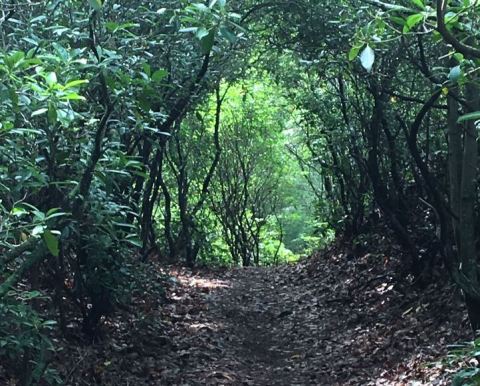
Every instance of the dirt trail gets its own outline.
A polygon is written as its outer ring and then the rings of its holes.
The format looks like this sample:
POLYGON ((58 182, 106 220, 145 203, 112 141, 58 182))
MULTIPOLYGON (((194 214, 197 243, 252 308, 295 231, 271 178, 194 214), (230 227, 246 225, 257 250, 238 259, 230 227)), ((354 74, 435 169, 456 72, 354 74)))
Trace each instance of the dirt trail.
POLYGON ((204 309, 201 315, 204 322, 195 329, 190 328, 196 335, 190 343, 203 352, 200 359, 195 355, 181 367, 177 378, 167 381, 172 384, 196 384, 281 385, 319 385, 324 381, 316 378, 320 375, 316 367, 300 373, 297 368, 304 363, 306 351, 305 342, 297 339, 296 334, 301 327, 295 317, 303 302, 297 302, 297 306, 286 300, 296 288, 285 286, 278 273, 270 268, 250 268, 235 270, 221 275, 221 280, 212 278, 199 280, 180 276, 180 281, 189 286, 192 285, 208 296, 203 297, 204 309))
POLYGON ((282 384, 286 385, 309 384, 315 378, 313 373, 311 379, 305 379, 305 374, 296 374, 290 363, 292 359, 300 359, 303 351, 302 347, 297 347, 292 335, 287 331, 280 333, 279 328, 282 324, 282 319, 289 317, 295 312, 288 304, 284 304, 284 297, 279 294, 280 289, 271 270, 263 268, 235 270, 231 277, 230 286, 215 294, 210 300, 210 309, 215 310, 214 319, 222 320, 230 338, 232 352, 227 355, 226 361, 214 364, 215 370, 222 372, 222 364, 233 364, 236 368, 230 375, 245 384, 259 385, 282 384))
POLYGON ((459 331, 458 326, 466 324, 458 295, 448 286, 431 286, 423 291, 423 297, 414 293, 407 296, 393 285, 387 273, 370 269, 367 261, 340 261, 321 261, 277 268, 251 268, 211 273, 172 272, 179 280, 173 295, 174 302, 164 310, 166 316, 179 314, 174 324, 173 348, 171 362, 162 372, 160 384, 179 385, 434 385, 448 385, 442 366, 424 367, 443 354, 445 345, 461 338, 451 331, 459 331))
POLYGON ((400 285, 393 278, 391 260, 378 255, 369 255, 353 260, 333 251, 298 264, 279 267, 224 270, 190 270, 174 267, 165 268, 153 262, 145 283, 147 290, 134 296, 135 311, 108 319, 105 324, 105 341, 95 346, 85 346, 70 350, 71 344, 66 344, 61 360, 68 375, 66 385, 164 386, 231 385, 275 386, 316 385, 397 385, 402 386, 449 385, 448 377, 443 366, 435 361, 445 356, 445 349, 448 344, 467 340, 470 331, 459 293, 439 275, 430 286, 418 289, 408 283, 400 285))

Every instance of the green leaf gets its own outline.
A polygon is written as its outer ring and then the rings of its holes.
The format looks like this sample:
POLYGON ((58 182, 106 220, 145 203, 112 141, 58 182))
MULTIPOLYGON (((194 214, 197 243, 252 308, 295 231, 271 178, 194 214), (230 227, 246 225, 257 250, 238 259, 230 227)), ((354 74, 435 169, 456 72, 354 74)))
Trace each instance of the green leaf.
POLYGON ((459 63, 462 63, 464 59, 464 55, 460 53, 456 52, 453 56, 459 63))
POLYGON ((360 51, 361 47, 362 46, 353 46, 350 50, 348 54, 348 60, 351 61, 352 61, 357 58, 357 57, 360 51))
POLYGON ((209 35, 209 31, 205 28, 204 27, 200 27, 196 32, 195 36, 200 40, 201 40, 207 36, 209 35))
POLYGON ((186 33, 190 32, 194 32, 196 33, 199 28, 197 27, 186 27, 188 28, 183 28, 179 30, 179 32, 186 33))
POLYGON ((37 41, 33 39, 28 37, 25 37, 21 39, 35 46, 38 46, 38 42, 37 41))
POLYGON ((153 73, 151 77, 154 82, 159 82, 163 80, 168 74, 168 71, 167 71, 163 69, 159 69, 153 73))
POLYGON ((85 84, 89 82, 88 80, 74 80, 69 82, 62 88, 65 90, 74 87, 84 84, 85 84))
POLYGON ((85 100, 85 97, 82 96, 76 93, 71 93, 64 95, 59 99, 66 100, 85 100))
POLYGON ((476 111, 476 112, 469 113, 461 116, 458 118, 457 123, 461 123, 467 121, 480 119, 480 111, 476 111))
POLYGON ((25 53, 21 51, 18 51, 10 55, 4 59, 6 64, 11 68, 17 67, 25 57, 25 53))
POLYGON ((58 217, 62 217, 67 215, 67 213, 61 212, 57 213, 55 213, 47 216, 45 219, 45 221, 58 217))
POLYGON ((46 327, 50 326, 54 326, 58 324, 55 320, 47 320, 43 322, 42 325, 46 327))
POLYGON ((226 0, 212 0, 209 5, 210 10, 211 9, 212 9, 217 3, 220 8, 225 8, 226 2, 226 0))
POLYGON ((236 42, 237 38, 237 36, 226 27, 225 26, 221 26, 219 29, 220 34, 228 40, 228 42, 232 44, 236 42))
POLYGON ((125 239, 125 243, 126 242, 136 247, 141 248, 143 244, 142 243, 138 238, 132 238, 130 239, 125 239))
POLYGON ((453 82, 457 82, 459 80, 462 75, 462 71, 460 65, 457 65, 450 70, 448 77, 449 80, 453 82))
POLYGON ((49 210, 48 210, 46 214, 47 217, 53 214, 58 212, 61 209, 59 208, 53 208, 49 210))
POLYGON ((424 10, 426 9, 424 8, 426 8, 423 0, 411 0, 412 3, 418 7, 424 10))
POLYGON ((47 112, 49 110, 46 108, 42 108, 37 110, 33 112, 32 111, 31 117, 32 117, 36 116, 41 115, 47 112))
POLYGON ((13 209, 12 207, 11 213, 12 215, 18 217, 27 214, 28 212, 25 208, 19 207, 14 207, 13 209))
POLYGON ((451 28, 452 24, 458 22, 458 14, 457 14, 454 12, 447 12, 445 15, 445 24, 449 27, 451 28))
POLYGON ((31 232, 32 236, 36 236, 42 234, 44 232, 45 226, 43 225, 38 225, 34 227, 31 232))
POLYGON ((413 14, 408 17, 404 26, 403 32, 406 33, 408 32, 423 20, 424 16, 421 14, 413 14))
POLYGON ((51 72, 46 75, 45 79, 48 86, 51 87, 56 84, 57 84, 57 77, 55 72, 51 72))
POLYGON ((375 59, 375 54, 373 49, 368 45, 367 45, 360 55, 360 59, 362 66, 368 71, 366 72, 371 72, 375 59))
POLYGON ((102 1, 100 0, 89 0, 89 3, 92 8, 96 11, 98 11, 102 9, 102 1))
POLYGON ((43 233, 43 239, 49 251, 53 256, 58 257, 59 255, 59 242, 56 236, 53 235, 51 231, 47 230, 43 233))
POLYGON ((38 210, 33 210, 33 213, 36 219, 36 220, 41 221, 43 222, 45 219, 45 213, 42 212, 38 210))
POLYGON ((137 23, 129 22, 121 24, 120 24, 113 22, 107 22, 106 25, 107 30, 108 30, 113 33, 114 33, 119 30, 127 30, 130 28, 135 28, 141 26, 137 23))
POLYGON ((404 26, 406 22, 406 20, 401 17, 393 16, 391 16, 390 19, 392 21, 400 26, 404 26))
POLYGON ((192 4, 192 7, 196 9, 201 12, 205 12, 210 10, 209 9, 205 4, 199 3, 196 3, 192 4))
POLYGON ((214 30, 210 30, 208 34, 209 35, 204 36, 200 41, 203 53, 206 54, 212 50, 214 43, 215 34, 214 30))

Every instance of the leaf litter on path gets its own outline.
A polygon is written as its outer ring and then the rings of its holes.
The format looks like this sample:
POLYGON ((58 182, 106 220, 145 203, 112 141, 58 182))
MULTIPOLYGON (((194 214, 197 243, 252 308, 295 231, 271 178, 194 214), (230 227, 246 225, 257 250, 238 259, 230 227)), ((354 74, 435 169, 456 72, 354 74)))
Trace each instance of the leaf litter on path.
POLYGON ((425 288, 419 289, 407 282, 400 284, 395 281, 393 271, 383 257, 369 254, 352 260, 334 249, 293 265, 273 267, 191 270, 152 263, 152 281, 157 275, 171 277, 163 295, 153 290, 136 296, 133 312, 118 314, 105 322, 105 340, 93 346, 74 347, 66 340, 59 361, 68 375, 67 385, 283 385, 287 386, 300 385, 449 385, 449 372, 439 360, 446 356, 446 345, 468 339, 469 328, 459 293, 445 280, 440 278, 425 288))

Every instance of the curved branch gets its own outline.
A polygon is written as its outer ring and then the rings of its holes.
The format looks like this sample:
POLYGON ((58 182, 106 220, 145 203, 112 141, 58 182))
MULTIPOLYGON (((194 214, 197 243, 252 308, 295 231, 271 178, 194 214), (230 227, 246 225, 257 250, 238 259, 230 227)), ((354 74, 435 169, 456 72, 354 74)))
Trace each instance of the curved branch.
POLYGON ((464 55, 469 57, 480 58, 480 49, 466 44, 460 41, 456 38, 453 35, 447 28, 445 22, 445 17, 447 4, 447 0, 437 0, 437 27, 438 31, 441 35, 443 37, 444 41, 453 46, 455 50, 464 55))
POLYGON ((31 237, 25 241, 21 244, 14 247, 7 251, 1 259, 0 257, 0 268, 12 261, 16 258, 22 255, 22 254, 35 248, 37 244, 38 239, 34 237, 31 237))
POLYGON ((222 97, 220 94, 220 85, 218 85, 215 91, 216 95, 216 110, 215 114, 214 135, 214 140, 215 152, 213 161, 207 173, 203 182, 200 197, 192 212, 194 216, 202 207, 206 199, 209 189, 210 184, 220 160, 222 150, 220 142, 219 133, 220 123, 221 109, 223 101, 229 89, 230 85, 227 88, 222 97))
POLYGON ((0 299, 6 296, 11 289, 21 280, 27 271, 31 268, 37 263, 47 256, 44 246, 39 245, 23 263, 7 278, 0 284, 0 299))

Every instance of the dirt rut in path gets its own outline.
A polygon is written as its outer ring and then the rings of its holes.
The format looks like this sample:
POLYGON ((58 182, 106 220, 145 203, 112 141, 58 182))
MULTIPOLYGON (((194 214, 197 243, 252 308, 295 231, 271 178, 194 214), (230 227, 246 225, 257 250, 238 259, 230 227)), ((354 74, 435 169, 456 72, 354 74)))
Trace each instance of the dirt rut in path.
MULTIPOLYGON (((292 379, 286 358, 289 354, 285 337, 277 335, 275 327, 279 320, 292 312, 283 309, 270 269, 250 268, 233 270, 220 275, 220 279, 212 277, 200 279, 179 274, 177 279, 187 288, 195 288, 194 293, 203 294, 196 296, 197 306, 203 310, 197 315, 202 321, 200 328, 184 326, 186 333, 195 332, 189 341, 191 357, 171 373, 171 378, 166 377, 164 382, 174 385, 178 384, 199 385, 207 384, 270 385, 278 384, 291 385, 305 383, 295 383, 292 379)), ((189 349, 182 346, 183 340, 180 333, 178 337, 180 349, 189 349)))

